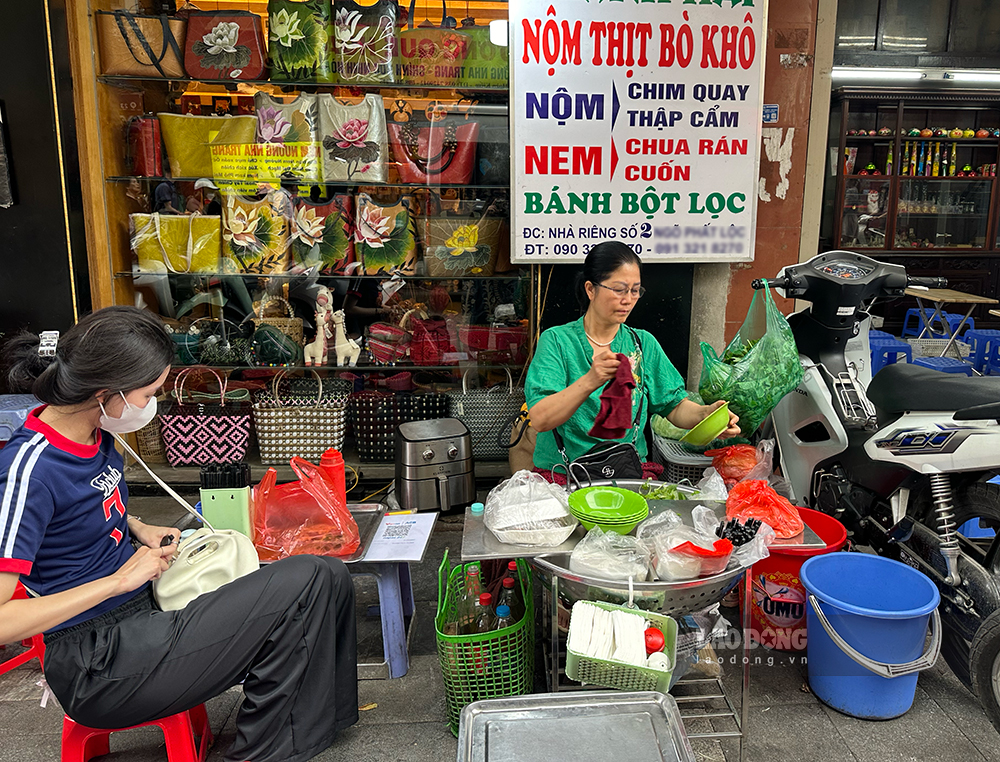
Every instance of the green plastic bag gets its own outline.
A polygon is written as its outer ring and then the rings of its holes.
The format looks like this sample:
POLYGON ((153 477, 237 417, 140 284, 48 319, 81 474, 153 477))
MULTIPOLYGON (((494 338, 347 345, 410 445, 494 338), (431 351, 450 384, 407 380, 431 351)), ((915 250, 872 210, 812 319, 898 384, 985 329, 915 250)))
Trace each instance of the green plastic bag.
POLYGON ((743 324, 720 358, 709 344, 701 342, 703 361, 699 390, 706 404, 722 399, 727 400, 731 411, 740 417, 739 425, 744 435, 748 436, 756 430, 785 394, 796 388, 804 376, 796 344, 790 326, 775 304, 767 286, 762 293, 756 292, 743 324))

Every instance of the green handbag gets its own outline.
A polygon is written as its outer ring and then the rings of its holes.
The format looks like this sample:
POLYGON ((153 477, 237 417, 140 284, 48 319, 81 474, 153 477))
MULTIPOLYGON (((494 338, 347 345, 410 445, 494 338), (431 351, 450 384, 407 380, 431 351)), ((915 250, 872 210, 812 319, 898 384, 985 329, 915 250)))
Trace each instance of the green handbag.
POLYGON ((286 366, 301 363, 303 356, 303 348, 293 339, 281 331, 278 327, 268 324, 259 324, 253 335, 253 352, 255 364, 259 366, 271 367, 286 366))

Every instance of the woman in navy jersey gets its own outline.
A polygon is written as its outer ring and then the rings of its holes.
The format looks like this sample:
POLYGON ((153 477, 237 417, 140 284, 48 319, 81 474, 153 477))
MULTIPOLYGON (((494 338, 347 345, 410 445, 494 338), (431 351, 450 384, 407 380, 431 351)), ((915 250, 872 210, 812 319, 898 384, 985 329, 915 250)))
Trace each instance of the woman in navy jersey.
POLYGON ((160 612, 151 594, 151 582, 167 569, 177 548, 175 528, 150 526, 128 514, 123 462, 109 433, 137 431, 156 414, 156 394, 165 381, 174 352, 173 342, 155 315, 132 307, 111 307, 85 317, 52 345, 29 333, 13 338, 5 349, 11 391, 31 392, 43 402, 0 452, 0 644, 45 632, 45 678, 68 715, 86 726, 108 728, 127 727, 189 709, 243 681, 244 699, 238 714, 235 740, 225 759, 234 762, 307 761, 330 745, 338 731, 358 721, 354 587, 342 561, 304 555, 279 561, 195 600, 179 611, 160 612), (29 593, 28 600, 11 600, 19 578, 29 593))

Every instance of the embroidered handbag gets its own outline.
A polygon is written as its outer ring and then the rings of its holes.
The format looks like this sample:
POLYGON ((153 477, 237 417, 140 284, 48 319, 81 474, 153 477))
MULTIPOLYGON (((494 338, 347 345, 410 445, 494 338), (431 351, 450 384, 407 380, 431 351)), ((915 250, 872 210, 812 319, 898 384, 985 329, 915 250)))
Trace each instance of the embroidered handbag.
POLYGON ((316 81, 321 82, 332 81, 333 69, 328 41, 332 22, 332 9, 331 0, 268 0, 269 63, 272 81, 283 82, 316 81))
POLYGON ((205 116, 190 114, 177 114, 162 112, 157 114, 161 123, 161 128, 173 179, 213 177, 212 145, 242 145, 254 143, 257 121, 256 117, 247 115, 239 116, 205 116))
POLYGON ((172 272, 176 273, 199 272, 220 272, 221 217, 209 215, 180 215, 134 213, 129 215, 131 238, 131 247, 137 258, 140 270, 150 272, 172 272))
POLYGON ((506 425, 506 436, 509 443, 510 421, 520 410, 525 401, 524 389, 520 387, 515 388, 510 371, 505 368, 508 379, 507 386, 499 384, 489 388, 469 389, 467 383, 469 370, 463 376, 461 394, 449 393, 449 416, 462 420, 470 432, 474 457, 477 461, 498 460, 508 460, 509 447, 502 446, 498 440, 502 428, 506 425))
POLYGON ((416 128, 411 122, 388 124, 389 136, 394 160, 401 180, 406 183, 423 184, 467 184, 471 182, 474 167, 479 131, 479 123, 470 121, 459 124, 450 120, 443 123, 434 123, 426 127, 416 128))
POLYGON ((172 466, 195 466, 239 462, 245 457, 249 445, 251 412, 248 407, 239 402, 227 402, 227 384, 214 370, 197 366, 183 369, 177 376, 174 387, 175 402, 164 412, 160 414, 162 433, 168 461, 172 466), (210 372, 215 377, 220 389, 217 404, 202 397, 203 401, 185 400, 184 384, 189 374, 195 372, 210 372))
POLYGON ((162 139, 159 119, 152 115, 131 117, 127 125, 128 164, 132 175, 138 177, 163 177, 163 162, 162 139))
POLYGON ((334 20, 331 31, 337 76, 340 82, 352 84, 373 83, 390 83, 394 81, 393 59, 395 54, 395 47, 398 6, 396 0, 379 0, 371 5, 361 5, 353 0, 333 0, 334 20))
POLYGON ((465 33, 454 29, 454 19, 448 16, 445 0, 442 0, 442 19, 438 28, 426 20, 415 28, 414 23, 416 0, 410 0, 407 28, 400 32, 397 71, 397 80, 402 83, 413 84, 454 86, 460 81, 470 45, 470 38, 465 33))
POLYGON ((258 121, 256 135, 257 143, 287 143, 316 142, 319 138, 319 125, 318 98, 316 94, 302 93, 288 102, 276 99, 267 93, 258 91, 253 97, 258 121))
POLYGON ((432 277, 474 275, 488 276, 493 274, 500 249, 500 238, 502 233, 503 221, 500 217, 489 216, 492 209, 488 208, 483 214, 477 217, 427 216, 423 221, 424 258, 427 268, 427 274, 432 277))
POLYGON ((362 261, 365 273, 370 275, 396 273, 413 274, 416 262, 416 241, 411 220, 409 199, 405 197, 395 204, 383 205, 366 193, 358 194, 355 227, 356 254, 362 261))
POLYGON ((387 157, 388 153, 385 111, 382 96, 370 92, 357 105, 345 105, 329 94, 320 95, 319 116, 320 133, 323 150, 323 178, 329 182, 357 181, 385 183, 387 178, 387 157))
POLYGON ((223 257, 233 259, 235 271, 267 275, 286 271, 289 254, 289 220, 279 206, 288 199, 276 193, 262 200, 250 200, 232 193, 225 193, 222 220, 223 257))
POLYGON ((186 73, 193 79, 206 80, 257 80, 266 78, 265 51, 260 16, 246 11, 192 11, 187 18, 187 38, 184 61, 186 73))
POLYGON ((316 371, 312 371, 313 379, 287 379, 283 370, 274 376, 270 390, 259 393, 253 407, 254 418, 260 447, 262 463, 266 465, 285 464, 293 457, 298 456, 314 462, 330 447, 342 450, 346 428, 346 406, 352 383, 339 379, 322 379, 316 371))
POLYGON ((122 10, 118 11, 96 11, 100 51, 101 73, 105 75, 121 75, 148 78, 185 78, 182 48, 185 43, 186 21, 182 18, 162 15, 154 16, 137 15, 122 10))
POLYGON ((329 201, 315 204, 300 196, 295 201, 295 215, 291 225, 291 253, 294 264, 303 268, 317 267, 323 275, 344 275, 347 266, 355 262, 354 223, 354 197, 347 194, 334 194, 329 201))

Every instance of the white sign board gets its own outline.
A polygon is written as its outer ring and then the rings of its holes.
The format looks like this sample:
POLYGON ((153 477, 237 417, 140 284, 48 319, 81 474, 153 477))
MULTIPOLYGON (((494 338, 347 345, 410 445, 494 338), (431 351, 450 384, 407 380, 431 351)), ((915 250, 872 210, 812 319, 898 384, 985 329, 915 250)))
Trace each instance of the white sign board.
POLYGON ((753 259, 763 87, 763 57, 766 44, 766 0, 510 0, 513 262, 582 262, 590 247, 605 240, 623 240, 648 262, 749 261, 753 259))

